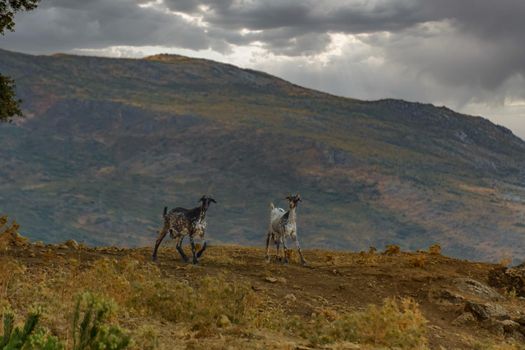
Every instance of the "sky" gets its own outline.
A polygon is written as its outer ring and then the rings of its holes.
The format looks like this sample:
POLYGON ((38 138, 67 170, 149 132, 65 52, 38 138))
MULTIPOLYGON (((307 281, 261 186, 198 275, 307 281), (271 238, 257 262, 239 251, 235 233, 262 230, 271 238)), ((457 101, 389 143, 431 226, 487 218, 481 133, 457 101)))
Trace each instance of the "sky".
POLYGON ((365 99, 395 98, 444 105, 464 113, 483 116, 509 128, 525 140, 525 0, 519 0, 185 0, 41 0, 39 8, 29 13, 21 13, 16 16, 16 32, 0 37, 0 48, 33 54, 70 53, 89 55, 137 58, 159 53, 174 53, 211 59, 271 73, 297 84, 343 96, 365 99))

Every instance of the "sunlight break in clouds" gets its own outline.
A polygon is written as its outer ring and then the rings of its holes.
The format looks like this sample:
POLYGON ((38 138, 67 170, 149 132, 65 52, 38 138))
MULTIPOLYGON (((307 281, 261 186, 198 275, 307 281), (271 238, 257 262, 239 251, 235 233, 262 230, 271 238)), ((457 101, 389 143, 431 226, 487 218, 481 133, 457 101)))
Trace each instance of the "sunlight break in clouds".
POLYGON ((367 99, 391 97, 444 105, 468 113, 480 114, 509 127, 524 139, 525 135, 522 106, 525 102, 525 47, 521 44, 525 29, 525 2, 521 0, 375 0, 368 1, 262 0, 239 1, 229 0, 46 0, 35 11, 18 15, 16 32, 2 38, 2 48, 23 52, 45 54, 59 52, 120 57, 140 57, 160 53, 174 53, 211 59, 269 72, 298 84, 339 95, 367 99))

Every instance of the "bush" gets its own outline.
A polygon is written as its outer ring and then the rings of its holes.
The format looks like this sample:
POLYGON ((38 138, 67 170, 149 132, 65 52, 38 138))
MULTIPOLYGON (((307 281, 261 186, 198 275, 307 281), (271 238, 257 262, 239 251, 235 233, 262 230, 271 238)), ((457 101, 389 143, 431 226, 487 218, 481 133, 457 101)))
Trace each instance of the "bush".
POLYGON ((410 258, 410 263, 413 267, 417 267, 422 268, 427 265, 427 256, 423 254, 418 253, 410 258))
POLYGON ((402 349, 422 349, 427 346, 426 329, 426 320, 421 313, 417 304, 414 300, 407 298, 399 301, 392 299, 386 299, 381 307, 373 305, 369 306, 364 312, 350 314, 335 322, 332 334, 339 339, 350 341, 356 341, 370 344, 401 348, 402 349))
MULTIPOLYGON (((130 343, 130 338, 118 327, 107 324, 107 317, 113 309, 113 304, 103 299, 96 297, 89 293, 85 293, 79 297, 75 308, 72 326, 73 350, 119 350, 126 349, 130 343)), ((14 314, 10 312, 5 313, 3 319, 3 334, 0 338, 0 350, 61 350, 65 349, 64 344, 56 337, 48 334, 46 330, 37 327, 41 317, 41 311, 33 311, 28 315, 23 328, 14 327, 14 314)))
POLYGON ((116 350, 126 349, 130 342, 130 338, 119 327, 106 324, 106 320, 108 316, 114 308, 114 304, 101 298, 96 297, 90 293, 85 293, 78 298, 74 313, 73 322, 73 350, 97 350, 101 349, 116 350), (79 323, 82 314, 83 314, 82 321, 79 323))
POLYGON ((400 248, 398 245, 390 244, 392 245, 388 245, 383 253, 383 254, 388 255, 395 255, 400 253, 400 248))
POLYGON ((430 255, 441 255, 441 246, 438 244, 433 244, 435 245, 431 245, 428 250, 430 255))
POLYGON ((386 299, 382 306, 369 305, 365 311, 339 314, 333 310, 321 309, 312 316, 310 322, 305 322, 299 317, 289 318, 286 322, 286 327, 292 334, 308 339, 314 347, 324 344, 330 344, 344 341, 403 349, 427 349, 426 325, 427 321, 423 316, 416 302, 409 298, 399 300, 393 299, 386 299))
POLYGON ((3 319, 3 334, 0 338, 0 349, 7 350, 29 349, 40 350, 60 350, 64 348, 57 338, 46 334, 43 330, 35 331, 40 318, 40 312, 36 311, 29 314, 22 329, 14 326, 14 314, 10 312, 5 312, 3 319))

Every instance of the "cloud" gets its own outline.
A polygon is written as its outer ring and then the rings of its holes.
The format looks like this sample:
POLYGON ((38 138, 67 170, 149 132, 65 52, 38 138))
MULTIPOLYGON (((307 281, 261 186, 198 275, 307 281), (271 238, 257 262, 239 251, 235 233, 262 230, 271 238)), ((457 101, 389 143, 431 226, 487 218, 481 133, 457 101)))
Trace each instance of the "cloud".
POLYGON ((149 53, 153 50, 185 53, 200 52, 202 56, 245 65, 265 70, 306 86, 344 95, 368 99, 391 97, 445 104, 457 109, 481 111, 483 104, 493 114, 500 105, 503 112, 517 109, 504 107, 509 103, 525 101, 525 47, 522 43, 525 32, 525 2, 521 0, 357 0, 92 0, 46 0, 34 12, 17 15, 16 32, 7 34, 0 42, 2 48, 34 53, 69 52, 102 52, 109 55, 137 56, 141 52, 149 53))
POLYGON ((140 46, 145 45, 160 45, 182 47, 196 50, 208 48, 210 43, 204 29, 180 16, 167 13, 161 9, 154 7, 140 7, 139 2, 127 0, 113 0, 109 1, 101 0, 79 1, 71 0, 49 0, 41 3, 40 7, 33 12, 21 14, 16 18, 17 23, 16 32, 5 36, 2 40, 2 46, 10 49, 30 52, 47 53, 59 51, 68 51, 80 48, 100 48, 118 45, 140 46))

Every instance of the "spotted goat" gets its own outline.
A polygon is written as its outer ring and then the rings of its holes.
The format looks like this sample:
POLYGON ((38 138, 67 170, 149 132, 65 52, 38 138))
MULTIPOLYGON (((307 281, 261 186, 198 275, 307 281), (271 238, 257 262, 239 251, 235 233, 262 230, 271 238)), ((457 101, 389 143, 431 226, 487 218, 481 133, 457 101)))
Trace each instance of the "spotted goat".
POLYGON ((288 264, 288 254, 287 239, 290 238, 295 241, 296 247, 303 265, 306 265, 306 261, 303 256, 297 236, 297 219, 296 208, 301 199, 300 195, 296 194, 295 196, 287 196, 286 198, 289 203, 289 211, 276 207, 271 203, 270 223, 266 241, 266 260, 270 262, 269 248, 270 250, 270 242, 273 242, 276 246, 276 254, 279 261, 280 259, 280 245, 283 245, 284 262, 288 264))
POLYGON ((208 196, 204 196, 200 199, 201 205, 192 209, 188 209, 180 207, 172 209, 168 212, 165 206, 163 214, 164 223, 163 228, 160 230, 158 238, 156 241, 152 257, 153 261, 157 261, 157 255, 158 249, 162 241, 169 232, 172 239, 176 239, 176 248, 184 262, 188 262, 189 260, 182 247, 185 236, 189 236, 192 254, 192 260, 193 264, 198 263, 198 259, 202 256, 207 246, 207 244, 204 238, 207 225, 206 218, 207 211, 211 203, 217 203, 214 199, 208 196), (202 247, 196 252, 195 238, 200 238, 203 242, 202 247))

